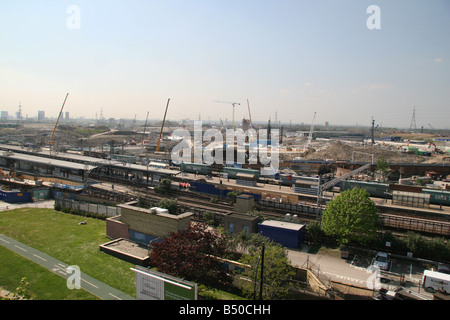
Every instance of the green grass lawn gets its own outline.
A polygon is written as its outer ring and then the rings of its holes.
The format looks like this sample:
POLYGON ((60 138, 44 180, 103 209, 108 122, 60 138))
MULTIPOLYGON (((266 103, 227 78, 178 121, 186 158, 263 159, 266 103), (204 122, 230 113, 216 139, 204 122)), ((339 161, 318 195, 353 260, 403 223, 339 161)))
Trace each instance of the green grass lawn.
MULTIPOLYGON (((132 296, 135 296, 135 273, 129 269, 134 265, 99 251, 99 245, 110 240, 106 236, 106 222, 102 220, 77 216, 59 212, 51 209, 44 209, 27 208, 0 212, 0 233, 1 233, 47 254, 70 265, 78 265, 82 272, 132 296), (88 223, 84 225, 77 224, 87 219, 88 223)), ((34 266, 28 266, 31 262, 18 256, 14 257, 11 252, 0 246, 0 285, 7 289, 16 288, 22 277, 26 276, 30 284, 36 280, 36 287, 42 285, 36 279, 47 272, 53 276, 61 279, 61 283, 55 280, 49 280, 41 293, 34 285, 32 290, 37 299, 77 299, 72 292, 64 294, 58 293, 51 297, 48 292, 57 291, 52 284, 58 287, 65 284, 66 280, 44 269, 38 265, 34 266), (22 271, 14 262, 26 269, 22 271)), ((67 290, 71 291, 80 291, 81 290, 67 290)))
MULTIPOLYGON (((0 233, 12 238, 49 255, 69 265, 78 265, 82 272, 132 296, 136 296, 136 287, 135 273, 129 269, 136 266, 100 251, 99 245, 111 240, 106 237, 106 221, 78 216, 60 212, 51 209, 25 208, 0 212, 0 233), (79 225, 79 221, 88 221, 87 225, 79 225)), ((68 290, 66 284, 66 280, 33 262, 26 259, 0 246, 0 286, 13 293, 24 276, 30 284, 30 292, 35 295, 35 299, 46 300, 57 300, 96 299, 94 296, 82 290, 68 290)), ((209 299, 230 300, 241 299, 243 298, 220 290, 206 290, 205 294, 209 299)))
POLYGON ((0 286, 14 294, 21 280, 24 276, 29 284, 28 293, 32 295, 33 299, 44 300, 93 300, 98 298, 83 290, 71 290, 67 288, 66 280, 43 267, 1 246, 0 247, 0 286))

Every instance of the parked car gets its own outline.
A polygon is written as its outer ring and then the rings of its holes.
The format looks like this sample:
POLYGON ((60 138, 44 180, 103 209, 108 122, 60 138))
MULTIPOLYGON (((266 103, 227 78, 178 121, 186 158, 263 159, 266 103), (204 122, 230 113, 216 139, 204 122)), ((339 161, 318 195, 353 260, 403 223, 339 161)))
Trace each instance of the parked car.
POLYGON ((390 260, 389 254, 388 254, 384 252, 378 252, 375 258, 374 257, 373 265, 378 267, 382 270, 384 271, 388 271, 389 270, 391 261, 390 260))

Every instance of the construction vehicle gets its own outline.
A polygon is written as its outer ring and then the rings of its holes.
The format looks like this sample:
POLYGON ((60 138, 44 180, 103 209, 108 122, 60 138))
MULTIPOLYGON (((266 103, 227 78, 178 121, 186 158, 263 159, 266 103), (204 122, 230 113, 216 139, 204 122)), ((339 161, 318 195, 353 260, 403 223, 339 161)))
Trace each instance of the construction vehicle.
POLYGON ((445 152, 444 152, 438 148, 437 147, 435 143, 431 142, 430 141, 428 148, 429 150, 432 146, 433 147, 432 151, 437 153, 440 154, 445 154, 445 152))
POLYGON ((60 111, 58 116, 54 127, 50 138, 48 143, 49 145, 50 150, 51 152, 51 148, 54 143, 54 141, 53 140, 56 129, 57 126, 60 118, 63 111, 64 106, 66 102, 67 98, 69 94, 70 93, 67 93, 60 111))
POLYGON ((314 124, 316 116, 316 112, 314 112, 313 119, 311 125, 309 134, 307 142, 305 149, 306 150, 308 150, 311 146, 311 144, 313 136, 314 128, 314 124))
POLYGON ((147 125, 148 118, 149 112, 147 112, 146 120, 145 122, 142 138, 142 143, 140 144, 144 145, 145 143, 145 136, 147 125))
POLYGON ((160 133, 157 144, 156 152, 158 152, 159 151, 160 143, 165 122, 166 117, 169 104, 170 101, 170 97, 167 102, 167 103, 164 116, 161 127, 160 132, 160 133))
POLYGON ((248 110, 249 114, 250 128, 251 126, 252 137, 250 141, 252 143, 255 139, 257 137, 253 136, 253 127, 252 122, 250 109, 249 100, 247 99, 248 110))

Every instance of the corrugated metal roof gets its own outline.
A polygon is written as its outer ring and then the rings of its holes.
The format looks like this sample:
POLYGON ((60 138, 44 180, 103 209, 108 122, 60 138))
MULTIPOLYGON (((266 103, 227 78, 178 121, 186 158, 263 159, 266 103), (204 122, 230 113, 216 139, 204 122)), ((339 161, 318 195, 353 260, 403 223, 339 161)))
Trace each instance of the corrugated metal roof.
POLYGON ((17 153, 2 157, 23 161, 32 162, 40 164, 45 164, 57 167, 60 167, 81 170, 90 170, 96 167, 96 166, 87 165, 85 164, 61 160, 30 155, 17 153))
POLYGON ((259 224, 261 225, 274 227, 279 228, 287 229, 291 230, 295 230, 297 231, 303 228, 306 225, 301 224, 288 222, 284 221, 272 220, 266 220, 259 224))

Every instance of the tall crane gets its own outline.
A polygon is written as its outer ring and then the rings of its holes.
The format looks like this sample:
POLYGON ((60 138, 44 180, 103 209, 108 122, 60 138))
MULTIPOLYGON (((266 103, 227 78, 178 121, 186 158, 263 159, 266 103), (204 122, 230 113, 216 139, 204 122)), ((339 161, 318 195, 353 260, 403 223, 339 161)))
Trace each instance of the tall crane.
POLYGON ((146 120, 145 122, 142 138, 142 145, 144 145, 145 136, 147 125, 148 118, 149 112, 147 112, 146 120))
POLYGON ((163 130, 163 129, 165 122, 167 112, 170 100, 170 97, 167 102, 167 103, 164 116, 162 123, 161 130, 160 128, 160 133, 157 145, 156 152, 160 151, 159 150, 160 143, 163 130))
POLYGON ((49 141, 49 145, 51 150, 51 147, 54 143, 53 139, 54 137, 55 131, 58 124, 60 118, 63 111, 64 106, 68 97, 69 93, 67 93, 62 106, 58 116, 54 127, 50 138, 49 141))
POLYGON ((253 135, 253 130, 252 121, 250 109, 249 100, 247 99, 248 110, 249 114, 250 125, 252 130, 252 138, 251 142, 253 142, 255 138, 253 135))
POLYGON ((316 116, 316 112, 314 112, 313 120, 312 121, 310 130, 308 138, 307 147, 308 148, 310 147, 313 135, 314 128, 314 124, 316 116))
POLYGON ((236 105, 240 105, 240 103, 235 102, 219 101, 213 101, 219 103, 224 103, 231 104, 233 107, 233 113, 232 128, 235 129, 235 107, 236 105))
POLYGON ((253 129, 251 115, 249 101, 247 98, 247 103, 248 107, 249 117, 251 129, 253 129))

